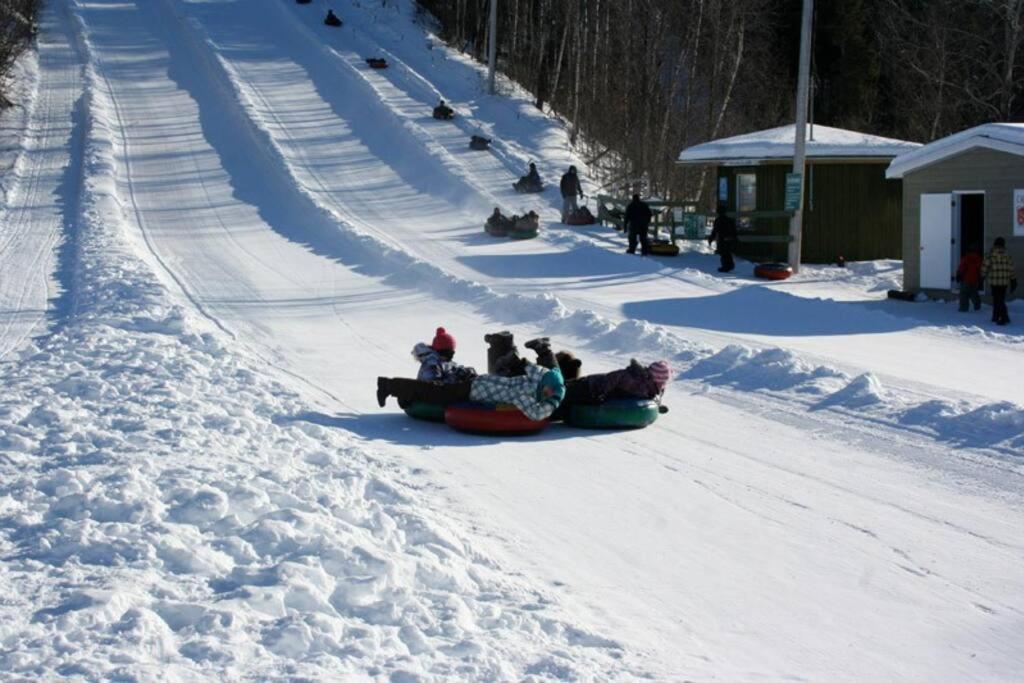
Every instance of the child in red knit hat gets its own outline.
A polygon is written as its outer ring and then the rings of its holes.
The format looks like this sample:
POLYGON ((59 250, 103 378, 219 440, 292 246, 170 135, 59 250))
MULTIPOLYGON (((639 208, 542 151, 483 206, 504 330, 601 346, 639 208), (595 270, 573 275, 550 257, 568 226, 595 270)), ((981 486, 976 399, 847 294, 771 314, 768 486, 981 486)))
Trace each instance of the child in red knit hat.
POLYGON ((442 327, 438 327, 430 345, 422 343, 416 344, 412 352, 413 357, 420 362, 420 369, 417 376, 417 380, 448 383, 452 383, 469 379, 476 376, 475 370, 465 367, 453 362, 456 345, 455 338, 442 327))
POLYGON ((449 361, 453 358, 455 349, 455 340, 453 336, 446 331, 444 327, 438 327, 430 347, 445 359, 449 361))

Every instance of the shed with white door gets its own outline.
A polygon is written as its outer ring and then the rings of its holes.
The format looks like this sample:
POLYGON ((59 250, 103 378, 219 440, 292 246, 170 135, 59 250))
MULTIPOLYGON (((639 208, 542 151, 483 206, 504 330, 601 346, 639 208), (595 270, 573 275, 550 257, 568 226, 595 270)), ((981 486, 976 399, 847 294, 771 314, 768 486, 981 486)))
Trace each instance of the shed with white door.
POLYGON ((947 297, 956 292, 955 271, 960 258, 973 244, 987 252, 996 237, 1003 237, 1018 268, 1024 270, 1024 123, 993 123, 978 126, 928 144, 893 160, 886 173, 889 179, 903 179, 903 246, 905 291, 923 291, 931 295, 947 297))

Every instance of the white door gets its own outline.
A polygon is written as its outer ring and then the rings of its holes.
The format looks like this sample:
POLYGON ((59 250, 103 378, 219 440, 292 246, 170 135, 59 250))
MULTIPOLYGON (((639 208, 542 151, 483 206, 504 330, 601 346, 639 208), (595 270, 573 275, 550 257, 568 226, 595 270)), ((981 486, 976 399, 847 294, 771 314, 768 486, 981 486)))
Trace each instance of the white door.
POLYGON ((921 198, 920 215, 920 288, 950 290, 953 282, 951 257, 952 251, 952 219, 953 215, 951 194, 922 194, 921 198))

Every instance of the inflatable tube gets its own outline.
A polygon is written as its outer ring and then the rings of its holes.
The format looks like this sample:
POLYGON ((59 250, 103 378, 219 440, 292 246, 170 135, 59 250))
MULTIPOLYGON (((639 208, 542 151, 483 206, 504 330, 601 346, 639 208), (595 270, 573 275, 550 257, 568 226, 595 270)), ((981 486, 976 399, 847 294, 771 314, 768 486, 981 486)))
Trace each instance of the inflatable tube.
POLYGON ((457 430, 471 433, 512 435, 537 433, 548 425, 548 420, 538 421, 532 420, 515 407, 508 404, 462 403, 449 406, 445 409, 444 420, 448 425, 457 430))
POLYGON ((574 427, 592 429, 636 429, 645 427, 651 424, 657 419, 659 412, 658 404, 654 400, 640 399, 609 399, 603 403, 595 405, 577 404, 571 406, 565 423, 574 427))
POLYGON ((650 246, 650 253, 656 255, 677 256, 680 250, 678 246, 670 243, 655 243, 650 246))
POLYGON ((522 194, 542 193, 544 189, 543 186, 538 186, 522 185, 518 183, 513 183, 513 187, 516 192, 522 194))
POLYGON ((596 218, 589 211, 585 213, 579 212, 568 216, 565 222, 568 225, 589 225, 594 224, 597 222, 596 218))
POLYGON ((445 405, 437 404, 416 401, 403 408, 404 412, 409 416, 415 419, 436 422, 445 422, 445 405))
POLYGON ((485 224, 485 232, 491 236, 500 237, 508 237, 510 233, 509 229, 501 227, 493 226, 489 224, 485 224))
POLYGON ((759 278, 771 280, 783 280, 789 278, 792 274, 792 269, 788 264, 782 263, 766 263, 758 264, 754 269, 754 275, 759 278))
POLYGON ((532 228, 528 230, 513 230, 508 233, 508 236, 516 240, 528 239, 537 237, 539 233, 539 229, 535 228, 532 228))

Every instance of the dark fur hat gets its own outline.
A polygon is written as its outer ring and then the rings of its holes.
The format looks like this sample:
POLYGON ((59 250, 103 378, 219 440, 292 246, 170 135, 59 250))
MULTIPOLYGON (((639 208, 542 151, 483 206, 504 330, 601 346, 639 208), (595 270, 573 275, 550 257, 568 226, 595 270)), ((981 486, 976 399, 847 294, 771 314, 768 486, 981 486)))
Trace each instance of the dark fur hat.
POLYGON ((565 380, 576 379, 580 376, 580 369, 583 362, 574 356, 571 352, 565 351, 560 351, 555 354, 559 368, 565 380))

